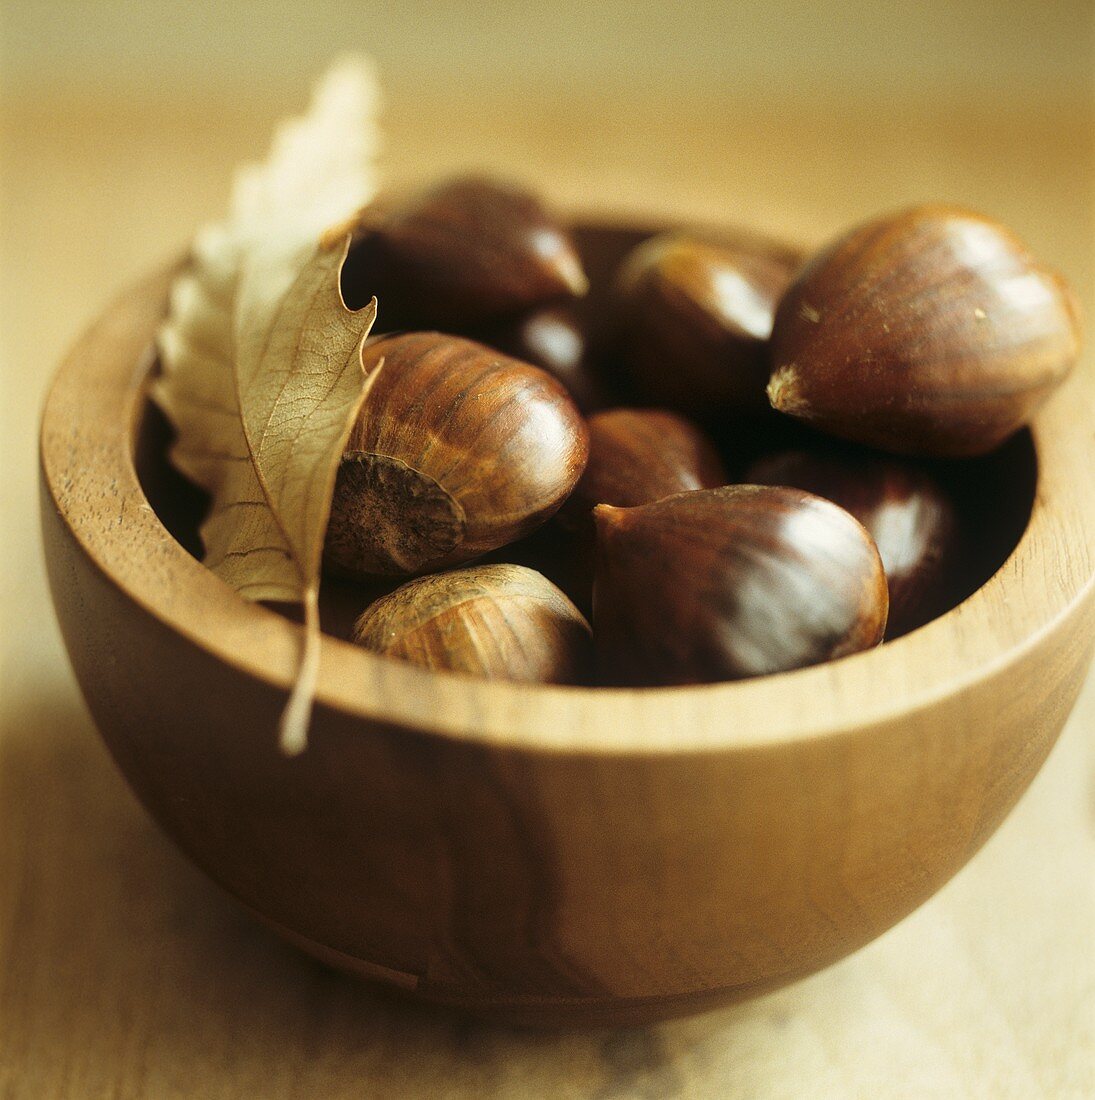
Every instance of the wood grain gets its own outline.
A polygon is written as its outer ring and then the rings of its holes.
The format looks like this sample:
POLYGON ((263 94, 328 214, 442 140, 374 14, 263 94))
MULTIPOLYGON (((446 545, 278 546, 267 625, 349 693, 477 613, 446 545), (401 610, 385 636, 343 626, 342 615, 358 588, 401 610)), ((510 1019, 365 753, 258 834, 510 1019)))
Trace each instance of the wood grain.
MULTIPOLYGON (((736 1008, 660 1027, 545 1038, 460 1021, 393 1002, 318 968, 280 946, 229 905, 161 841, 121 785, 76 702, 44 610, 33 539, 30 468, 25 452, 4 492, 21 503, 4 535, 20 563, 5 579, 3 621, 22 626, 4 666, 0 864, 0 949, 0 1084, 15 1096, 423 1095, 514 1096, 757 1095, 1082 1096, 1092 1092, 1090 924, 1095 907, 1090 809, 1092 694, 1088 691, 1065 738, 1016 814, 962 876, 902 926, 845 963, 794 987, 736 1008)), ((1074 158, 1088 139, 1078 120, 995 131, 987 120, 916 121, 891 143, 886 127, 820 111, 780 135, 758 115, 739 123, 735 138, 748 154, 683 187, 646 152, 623 187, 610 184, 603 162, 604 139, 620 115, 578 108, 579 117, 605 120, 588 135, 590 154, 575 153, 554 170, 554 191, 565 198, 592 180, 607 195, 672 194, 674 206, 718 217, 731 194, 763 224, 788 231, 836 225, 918 189, 937 194, 959 179, 968 199, 1022 225, 1067 268, 1091 301, 1086 238, 1074 229, 1087 215, 1084 169, 1074 158), (817 162, 809 186, 777 171, 795 141, 817 162), (851 192, 842 171, 849 150, 875 149, 851 192), (749 183, 768 164, 779 185, 760 194, 749 183)), ((255 120, 222 118, 201 128, 168 113, 144 124, 123 112, 83 119, 57 147, 32 117, 20 131, 15 171, 5 182, 28 215, 5 273, 5 290, 19 283, 25 318, 6 338, 6 361, 43 362, 75 333, 47 323, 51 310, 67 299, 86 317, 98 306, 96 284, 137 270, 166 253, 214 203, 238 143, 247 144, 255 120), (55 221, 34 217, 59 195, 75 195, 68 182, 74 157, 88 167, 80 177, 113 175, 129 155, 147 172, 147 183, 121 208, 88 191, 55 221), (189 186, 165 221, 162 201, 180 178, 189 186), (35 255, 58 255, 68 241, 68 264, 43 266, 35 255)), ((557 155, 574 137, 498 114, 484 122, 500 164, 557 155)), ((422 159, 397 151, 399 169, 410 175, 457 158, 441 106, 429 123, 401 119, 422 159)), ((697 160, 719 144, 699 126, 688 140, 697 160)), ((21 375, 13 391, 32 400, 43 378, 21 375)), ((30 419, 4 437, 29 452, 30 419)), ((1052 586, 1057 560, 1045 568, 1044 584, 1052 586)))

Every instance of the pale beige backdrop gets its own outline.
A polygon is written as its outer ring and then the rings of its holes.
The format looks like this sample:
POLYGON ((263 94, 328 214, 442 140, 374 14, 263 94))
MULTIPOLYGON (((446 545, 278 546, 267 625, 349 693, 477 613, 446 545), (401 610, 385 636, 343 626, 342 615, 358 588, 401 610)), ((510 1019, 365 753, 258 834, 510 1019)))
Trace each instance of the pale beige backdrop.
POLYGON ((310 74, 340 49, 368 47, 381 62, 387 93, 387 177, 403 181, 473 164, 522 174, 559 202, 717 217, 816 239, 872 212, 926 197, 964 201, 1005 219, 1073 279, 1094 319, 1092 13, 1089 3, 770 4, 624 4, 237 2, 6 0, 0 8, 0 703, 0 1097, 60 1097, 894 1097, 1095 1097, 1095 687, 1090 683, 1066 732, 1032 789, 984 852, 941 894, 877 943, 825 973, 752 1003, 656 1028, 557 1037, 506 1032, 395 1004, 294 954, 244 917, 157 834, 117 776, 84 711, 61 650, 44 583, 37 538, 34 453, 37 410, 53 364, 115 289, 178 248, 223 203, 233 162, 260 153, 276 115, 301 107, 310 74))

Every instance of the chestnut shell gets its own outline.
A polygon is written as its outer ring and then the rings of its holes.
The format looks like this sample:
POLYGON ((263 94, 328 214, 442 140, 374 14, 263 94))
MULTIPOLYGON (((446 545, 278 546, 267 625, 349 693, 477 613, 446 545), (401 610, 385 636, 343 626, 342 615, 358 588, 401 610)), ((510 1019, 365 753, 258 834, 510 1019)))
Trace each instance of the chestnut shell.
POLYGON ((746 471, 746 480, 758 484, 794 486, 839 504, 861 522, 875 540, 886 572, 889 594, 888 638, 894 638, 913 630, 941 614, 950 604, 963 561, 960 531, 953 499, 940 482, 928 471, 907 460, 864 451, 819 448, 787 451, 755 461, 746 471))
POLYGON ((590 448, 586 469, 560 514, 559 521, 573 527, 586 527, 591 511, 598 503, 633 508, 677 493, 725 485, 729 479, 717 448, 700 427, 680 414, 660 409, 615 408, 592 415, 588 421, 590 448))
POLYGON ((772 334, 773 371, 768 391, 772 406, 829 434, 903 454, 959 458, 987 453, 1024 425, 1070 370, 1080 350, 1078 302, 1062 278, 1041 264, 1008 228, 978 214, 948 205, 927 205, 872 221, 849 232, 815 256, 802 271, 779 303, 772 334))
POLYGON ((468 333, 472 337, 507 354, 544 369, 562 382, 582 412, 587 415, 610 404, 610 389, 602 375, 586 324, 575 304, 563 302, 539 306, 468 333))
POLYGON ((571 233, 534 194, 515 183, 471 175, 449 179, 404 198, 384 198, 362 214, 363 231, 352 247, 342 276, 350 304, 362 297, 376 296, 381 304, 379 320, 388 332, 396 328, 466 327, 483 320, 515 312, 543 303, 584 294, 589 286, 571 233))
POLYGON ((453 671, 490 679, 569 684, 587 683, 592 669, 592 644, 590 627, 582 615, 559 589, 536 571, 518 565, 496 564, 474 566, 412 580, 374 602, 356 621, 351 640, 365 648, 434 670, 453 671))
POLYGON ((350 434, 337 476, 325 547, 324 564, 341 575, 411 574, 464 562, 523 536, 557 511, 586 467, 589 435, 584 421, 561 384, 545 372, 468 340, 436 333, 413 333, 370 340, 363 355, 366 372, 381 368, 350 434))
POLYGON ((599 676, 606 683, 630 685, 669 685, 729 680, 784 671, 847 655, 877 645, 883 638, 888 602, 885 574, 872 538, 850 514, 831 502, 794 488, 737 485, 684 493, 628 510, 600 504, 594 514, 597 525, 597 566, 594 593, 594 624, 599 676))
POLYGON ((790 282, 796 266, 782 248, 748 250, 707 243, 686 235, 669 233, 644 241, 626 258, 617 275, 613 289, 616 342, 623 365, 642 399, 703 419, 728 416, 762 416, 770 412, 764 390, 770 373, 768 344, 778 299, 790 282))

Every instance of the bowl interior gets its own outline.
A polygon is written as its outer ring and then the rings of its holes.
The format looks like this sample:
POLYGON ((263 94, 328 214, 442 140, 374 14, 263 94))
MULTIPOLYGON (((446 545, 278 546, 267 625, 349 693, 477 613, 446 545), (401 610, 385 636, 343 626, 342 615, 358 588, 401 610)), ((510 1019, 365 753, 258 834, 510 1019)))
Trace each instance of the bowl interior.
MULTIPOLYGON (((949 588, 948 609, 962 602, 994 575, 1017 545, 1030 519, 1037 483, 1037 456, 1030 432, 1023 431, 991 455, 976 459, 926 464, 953 497, 962 525, 960 562, 949 588)), ((185 550, 200 560, 201 546, 198 527, 206 505, 205 495, 174 470, 166 457, 172 430, 158 409, 146 399, 134 433, 133 458, 140 483, 159 519, 185 550)), ((577 227, 577 237, 592 289, 583 304, 593 330, 606 314, 605 291, 620 260, 634 246, 659 230, 648 227, 619 227, 588 224, 577 227)), ((324 631, 337 637, 347 637, 352 620, 369 599, 359 586, 325 579, 324 631)), ((788 420, 775 440, 770 433, 743 438, 740 432, 729 446, 724 440, 730 470, 744 465, 762 451, 810 439, 811 431, 788 420)), ((750 239, 714 229, 708 235, 733 243, 750 239)))

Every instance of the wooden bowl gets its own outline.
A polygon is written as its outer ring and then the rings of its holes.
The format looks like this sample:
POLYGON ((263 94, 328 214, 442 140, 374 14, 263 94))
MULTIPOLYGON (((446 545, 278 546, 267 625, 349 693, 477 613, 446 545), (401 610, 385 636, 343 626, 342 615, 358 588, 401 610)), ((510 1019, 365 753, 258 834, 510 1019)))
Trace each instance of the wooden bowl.
MULTIPOLYGON (((989 461, 969 464, 965 500, 977 513, 983 585, 959 606, 926 627, 879 649, 819 667, 740 683, 638 691, 510 685, 432 674, 326 637, 309 749, 298 759, 279 754, 275 730, 298 659, 299 627, 270 609, 245 602, 194 558, 194 498, 165 466, 163 429, 145 401, 151 338, 164 308, 167 277, 160 274, 125 294, 79 342, 52 385, 42 426, 42 516, 50 583, 68 651, 91 712, 124 774, 153 817, 195 862, 269 926, 322 960, 423 998, 520 1021, 559 1024, 652 1020, 759 993, 822 967, 875 938, 946 883, 992 833, 1041 765, 1076 698, 1095 643, 1095 423, 1086 379, 1075 378, 1025 434, 989 461)), ((585 230, 590 263, 608 264, 636 234, 585 230)))

